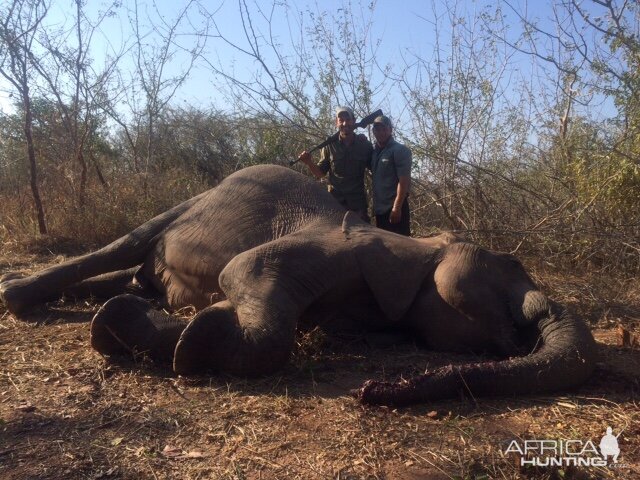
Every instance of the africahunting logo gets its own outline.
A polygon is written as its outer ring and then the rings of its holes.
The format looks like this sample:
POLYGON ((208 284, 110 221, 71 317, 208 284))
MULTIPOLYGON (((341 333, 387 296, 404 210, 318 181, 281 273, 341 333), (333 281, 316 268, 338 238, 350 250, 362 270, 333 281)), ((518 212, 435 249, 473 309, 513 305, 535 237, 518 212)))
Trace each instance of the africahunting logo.
POLYGON ((597 467, 617 466, 620 453, 618 438, 622 432, 614 435, 611 427, 607 427, 606 433, 600 441, 598 446, 591 440, 577 440, 571 439, 553 440, 549 439, 539 440, 512 440, 504 454, 514 453, 520 456, 520 466, 552 467, 556 466, 560 467, 575 466, 597 467))

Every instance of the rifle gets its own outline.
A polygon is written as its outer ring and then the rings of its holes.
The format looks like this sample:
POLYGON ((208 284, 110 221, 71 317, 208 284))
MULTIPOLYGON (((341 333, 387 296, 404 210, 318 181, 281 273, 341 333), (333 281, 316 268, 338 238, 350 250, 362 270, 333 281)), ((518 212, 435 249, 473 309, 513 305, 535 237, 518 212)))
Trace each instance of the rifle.
MULTIPOLYGON (((354 128, 360 128, 365 127, 373 123, 374 119, 384 114, 381 109, 379 109, 374 112, 361 119, 359 122, 355 123, 354 128)), ((315 146, 307 152, 312 153, 339 140, 339 132, 336 132, 321 143, 315 146)), ((300 160, 296 159, 297 160, 290 161, 288 165, 292 166, 300 160)))

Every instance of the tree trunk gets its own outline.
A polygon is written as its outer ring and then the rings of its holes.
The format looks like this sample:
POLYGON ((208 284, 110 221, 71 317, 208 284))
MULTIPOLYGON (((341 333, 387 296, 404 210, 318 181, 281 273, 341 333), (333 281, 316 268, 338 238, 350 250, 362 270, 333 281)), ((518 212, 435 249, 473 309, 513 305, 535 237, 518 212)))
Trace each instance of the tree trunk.
POLYGON ((83 142, 78 148, 77 155, 77 159, 80 169, 80 183, 78 197, 78 203, 81 210, 85 205, 86 194, 87 174, 87 165, 84 157, 83 150, 83 142))
POLYGON ((24 131, 27 144, 27 148, 30 171, 30 184, 38 221, 39 233, 43 235, 47 234, 47 229, 44 211, 39 191, 37 175, 37 166, 32 131, 32 126, 33 122, 28 87, 24 91, 23 101, 25 113, 24 124, 24 131))

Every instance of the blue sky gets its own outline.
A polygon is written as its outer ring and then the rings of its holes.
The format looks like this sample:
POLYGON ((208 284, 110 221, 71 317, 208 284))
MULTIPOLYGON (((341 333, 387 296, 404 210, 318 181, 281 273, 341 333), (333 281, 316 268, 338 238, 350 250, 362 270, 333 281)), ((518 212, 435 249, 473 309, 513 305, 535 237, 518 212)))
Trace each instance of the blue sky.
MULTIPOLYGON (((395 73, 418 55, 428 60, 433 58, 436 42, 436 25, 438 30, 439 47, 445 54, 450 47, 449 18, 445 6, 455 2, 420 0, 378 0, 371 15, 369 9, 370 2, 353 0, 350 4, 353 12, 365 25, 370 15, 372 27, 370 37, 372 43, 381 41, 376 55, 381 65, 389 65, 395 73)), ((203 107, 210 106, 224 110, 229 108, 229 103, 220 90, 219 82, 206 67, 199 65, 194 68, 188 82, 176 95, 176 101, 203 107)), ((131 9, 132 2, 123 0, 124 6, 116 10, 118 15, 104 21, 92 44, 92 55, 98 67, 105 62, 107 52, 117 50, 131 41, 131 29, 125 9, 131 9)), ((246 46, 241 34, 241 19, 237 0, 201 0, 202 4, 211 12, 216 12, 214 18, 222 33, 230 39, 246 46)), ((207 46, 207 59, 219 61, 240 76, 252 75, 258 67, 244 56, 234 52, 217 39, 211 39, 207 46)), ((344 11, 340 9, 348 2, 341 0, 308 1, 288 0, 290 18, 304 18, 308 25, 308 11, 318 15, 328 11, 340 16, 344 11)), ((543 26, 551 24, 552 10, 550 2, 518 0, 509 3, 520 12, 540 21, 543 26)), ((171 20, 186 3, 185 1, 157 0, 155 4, 150 0, 139 0, 140 10, 153 10, 155 5, 166 20, 171 20)), ((49 24, 61 26, 73 10, 71 0, 53 0, 49 24)), ((456 7, 460 16, 470 19, 485 7, 497 3, 489 1, 458 0, 456 7)), ((261 20, 260 10, 267 14, 271 1, 246 0, 259 33, 266 33, 266 23, 261 20)), ((272 21, 277 40, 282 43, 284 53, 288 52, 290 39, 289 27, 283 15, 276 15, 272 21)), ((403 107, 396 90, 385 90, 376 101, 381 105, 395 110, 399 116, 403 107)), ((531 57, 517 55, 510 59, 514 74, 525 78, 531 75, 531 57)), ((88 16, 93 17, 110 3, 103 0, 92 0, 87 3, 88 16)), ((6 84, 0 83, 0 107, 7 111, 9 103, 6 84)), ((187 60, 178 54, 169 65, 169 71, 179 72, 187 60)), ((180 40, 186 48, 194 41, 185 35, 180 40)), ((512 26, 517 27, 517 19, 510 12, 507 19, 512 26)), ((292 33, 300 33, 295 24, 292 33)), ((197 14, 191 19, 198 24, 197 14)), ((505 14, 510 9, 505 6, 505 14)))
MULTIPOLYGON (((381 42, 377 52, 378 61, 382 65, 390 65, 395 72, 400 70, 406 62, 411 62, 414 54, 426 58, 432 58, 436 44, 436 22, 439 26, 440 47, 446 51, 450 48, 449 21, 444 5, 451 2, 423 0, 378 0, 371 14, 369 8, 370 2, 351 1, 351 7, 358 22, 358 16, 363 24, 371 20, 371 29, 370 38, 372 43, 381 42)), ((208 0, 205 2, 212 11, 219 7, 216 17, 218 25, 225 36, 241 44, 246 45, 241 32, 241 22, 237 1, 220 2, 208 0)), ((288 2, 291 18, 295 19, 296 15, 303 16, 306 27, 310 24, 309 12, 319 13, 328 12, 338 15, 346 2, 342 0, 312 1, 293 0, 288 2)), ((193 87, 182 93, 189 102, 190 98, 202 100, 206 92, 210 92, 209 100, 224 108, 216 94, 215 79, 211 78, 207 71, 197 69, 191 83, 193 87)), ((211 42, 208 47, 211 58, 220 57, 222 61, 234 66, 235 72, 249 74, 257 68, 255 64, 246 61, 246 57, 232 52, 227 48, 216 48, 220 43, 211 42)), ((291 41, 289 31, 291 27, 295 36, 299 31, 299 25, 289 25, 283 16, 274 16, 273 21, 278 38, 285 46, 291 41)), ((484 7, 496 3, 491 1, 461 0, 458 9, 460 15, 472 16, 484 7)), ((262 33, 266 33, 266 23, 261 21, 256 6, 264 7, 266 14, 271 1, 255 1, 249 3, 256 26, 262 33)), ((530 59, 524 57, 520 70, 529 68, 530 59)), ((387 99, 382 97, 381 102, 385 103, 387 99)))

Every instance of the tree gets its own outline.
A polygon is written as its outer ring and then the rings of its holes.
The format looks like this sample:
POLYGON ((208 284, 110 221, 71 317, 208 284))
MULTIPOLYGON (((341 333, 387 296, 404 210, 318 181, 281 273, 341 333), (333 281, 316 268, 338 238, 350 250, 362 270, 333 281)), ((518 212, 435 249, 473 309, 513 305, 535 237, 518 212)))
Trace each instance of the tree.
POLYGON ((90 54, 94 37, 104 19, 112 15, 115 2, 105 10, 98 13, 97 18, 89 20, 84 10, 83 0, 74 0, 73 20, 70 25, 65 23, 62 27, 41 29, 42 48, 48 54, 33 65, 46 85, 48 95, 55 99, 55 107, 58 111, 63 134, 58 137, 66 142, 65 158, 60 158, 60 162, 67 163, 66 158, 71 160, 68 170, 68 175, 72 180, 70 186, 79 207, 84 207, 89 169, 89 161, 93 163, 98 178, 103 185, 107 183, 94 156, 90 151, 91 145, 89 141, 102 121, 101 117, 108 101, 106 89, 116 70, 121 53, 110 60, 102 71, 95 71, 90 54))
POLYGON ((514 88, 519 79, 508 72, 513 53, 505 50, 485 26, 486 22, 496 28, 503 28, 500 10, 487 7, 479 14, 466 11, 464 3, 447 4, 442 11, 440 4, 433 1, 431 20, 424 17, 425 27, 435 32, 436 42, 430 57, 408 50, 404 56, 404 66, 399 74, 401 90, 411 117, 411 129, 406 141, 413 149, 415 173, 414 205, 429 215, 416 215, 415 219, 426 227, 444 225, 450 229, 467 231, 473 236, 505 228, 511 218, 521 216, 519 202, 502 202, 503 198, 515 195, 537 198, 540 194, 518 182, 518 174, 525 167, 522 146, 527 140, 529 120, 523 113, 530 98, 521 90, 514 88), (435 204, 439 209, 439 214, 432 208, 435 204))
POLYGON ((187 109, 167 108, 156 121, 157 143, 156 166, 161 170, 172 170, 181 172, 185 177, 192 176, 203 179, 210 186, 216 185, 225 177, 239 168, 239 148, 237 140, 237 129, 234 119, 215 111, 203 111, 192 107, 187 109))
POLYGON ((155 158, 159 142, 157 130, 158 122, 165 110, 188 78, 196 60, 202 52, 207 40, 207 23, 197 29, 190 16, 195 6, 195 0, 190 0, 172 19, 168 19, 159 9, 158 4, 153 3, 153 10, 143 10, 144 5, 136 0, 127 12, 128 21, 133 32, 133 43, 130 47, 133 70, 131 79, 125 78, 121 71, 118 89, 125 94, 124 101, 130 112, 121 112, 113 108, 109 108, 109 114, 121 127, 132 154, 133 166, 136 172, 143 172, 148 175, 155 162, 155 158), (182 35, 194 41, 191 46, 183 46, 180 41, 182 35), (183 65, 172 71, 169 66, 181 61, 183 65), (187 27, 186 33, 180 30, 187 27))
POLYGON ((565 224, 571 225, 571 230, 580 232, 590 240, 581 240, 579 248, 584 252, 574 256, 595 257, 597 251, 616 251, 617 261, 633 265, 640 249, 640 209, 637 200, 640 196, 640 67, 640 3, 621 0, 594 0, 589 2, 562 0, 554 3, 552 26, 546 28, 537 20, 504 2, 520 20, 523 34, 514 40, 499 36, 508 45, 516 51, 529 55, 547 71, 556 72, 558 97, 550 110, 559 122, 546 125, 540 136, 543 149, 557 181, 557 192, 562 192, 571 204, 565 215, 565 224), (609 118, 593 115, 593 108, 611 102, 618 111, 609 118))
POLYGON ((34 47, 38 30, 49 9, 49 3, 45 0, 13 0, 0 11, 0 73, 15 89, 18 94, 23 112, 23 128, 30 174, 30 185, 37 217, 38 226, 40 234, 47 234, 47 226, 38 184, 38 167, 33 138, 33 121, 31 101, 32 94, 31 89, 33 82, 31 67, 38 63, 34 47))
POLYGON ((371 112, 386 92, 390 82, 385 73, 387 68, 376 63, 376 51, 382 40, 372 37, 371 27, 375 1, 358 10, 346 1, 334 14, 311 10, 300 12, 286 2, 272 2, 268 5, 255 3, 251 8, 246 0, 238 0, 241 23, 240 38, 236 38, 216 20, 216 12, 206 12, 211 28, 212 46, 228 50, 252 62, 258 68, 248 73, 232 71, 224 61, 213 61, 214 54, 201 58, 216 77, 225 83, 235 110, 254 118, 271 119, 273 126, 287 124, 313 140, 321 139, 334 128, 334 110, 339 104, 353 107, 357 116, 364 116, 371 112))

